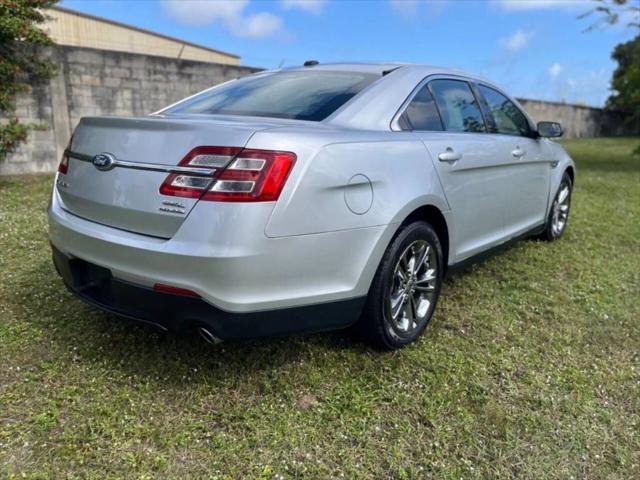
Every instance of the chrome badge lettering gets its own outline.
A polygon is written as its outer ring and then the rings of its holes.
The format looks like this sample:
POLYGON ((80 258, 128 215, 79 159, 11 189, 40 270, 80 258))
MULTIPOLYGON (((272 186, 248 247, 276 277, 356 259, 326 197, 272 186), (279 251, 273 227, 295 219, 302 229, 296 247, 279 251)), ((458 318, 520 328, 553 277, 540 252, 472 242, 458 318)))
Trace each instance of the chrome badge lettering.
POLYGON ((183 203, 176 201, 162 201, 163 206, 158 209, 159 211, 167 213, 171 213, 183 215, 186 213, 186 207, 183 203))

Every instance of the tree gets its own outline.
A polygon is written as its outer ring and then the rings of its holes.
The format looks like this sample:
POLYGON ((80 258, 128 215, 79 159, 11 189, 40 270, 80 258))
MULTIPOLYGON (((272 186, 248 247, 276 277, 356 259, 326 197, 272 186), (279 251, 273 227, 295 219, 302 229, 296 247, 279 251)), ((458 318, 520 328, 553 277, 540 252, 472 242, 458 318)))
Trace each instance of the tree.
POLYGON ((595 14, 599 15, 599 19, 586 28, 585 33, 596 29, 617 24, 622 20, 627 22, 627 26, 634 28, 640 28, 640 7, 636 5, 637 0, 594 0, 596 3, 593 8, 578 16, 579 19, 583 19, 595 14))
POLYGON ((51 7, 58 0, 0 0, 0 161, 17 148, 20 143, 25 141, 29 130, 42 127, 41 125, 21 123, 15 116, 15 98, 18 93, 30 91, 30 85, 50 78, 56 71, 55 65, 49 60, 42 58, 43 47, 52 45, 52 41, 45 32, 37 26, 46 20, 42 10, 51 7))
MULTIPOLYGON (((640 35, 636 35, 634 39, 616 46, 611 56, 613 60, 618 61, 618 66, 614 72, 611 84, 612 95, 607 100, 606 107, 627 113, 626 120, 636 126, 640 125, 640 35)), ((580 15, 578 19, 583 19, 594 14, 599 14, 601 18, 584 30, 589 32, 599 28, 615 25, 622 21, 626 22, 626 26, 640 31, 640 8, 636 0, 594 0, 598 4, 588 11, 580 15)), ((635 154, 640 154, 640 146, 635 150, 635 154)))
POLYGON ((618 66, 613 73, 611 88, 614 92, 607 101, 607 107, 628 113, 628 121, 636 124, 640 124, 640 34, 634 38, 634 39, 616 46, 612 54, 612 59, 618 62, 618 66))

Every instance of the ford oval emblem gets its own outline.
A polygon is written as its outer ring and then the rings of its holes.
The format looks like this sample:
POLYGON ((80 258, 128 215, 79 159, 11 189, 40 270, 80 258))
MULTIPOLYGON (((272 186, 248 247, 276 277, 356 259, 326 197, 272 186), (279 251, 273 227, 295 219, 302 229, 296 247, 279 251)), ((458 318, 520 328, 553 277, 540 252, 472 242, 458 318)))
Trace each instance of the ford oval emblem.
POLYGON ((94 156, 92 160, 93 165, 99 170, 103 171, 107 171, 113 169, 116 165, 116 159, 112 154, 108 153, 101 153, 94 156))

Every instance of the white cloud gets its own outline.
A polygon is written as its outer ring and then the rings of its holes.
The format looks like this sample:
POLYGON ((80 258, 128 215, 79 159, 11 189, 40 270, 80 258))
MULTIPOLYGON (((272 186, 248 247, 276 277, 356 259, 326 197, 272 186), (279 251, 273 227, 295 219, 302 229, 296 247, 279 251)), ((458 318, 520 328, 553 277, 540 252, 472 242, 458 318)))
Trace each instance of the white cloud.
POLYGON ((554 79, 557 78, 564 69, 564 66, 558 63, 554 63, 549 69, 548 72, 550 77, 554 79))
POLYGON ((313 14, 320 14, 325 6, 329 0, 282 0, 281 2, 284 9, 288 10, 293 9, 300 9, 313 14))
POLYGON ((230 26, 230 30, 237 36, 251 38, 263 38, 268 37, 279 31, 282 31, 283 23, 281 18, 273 14, 266 12, 261 12, 242 19, 241 24, 230 26))
POLYGON ((513 52, 517 52, 527 46, 534 34, 530 32, 526 32, 520 29, 513 34, 507 37, 501 38, 500 42, 504 48, 513 52))
POLYGON ((417 14, 420 4, 420 0, 389 0, 389 4, 392 9, 401 15, 409 17, 417 14))
POLYGON ((231 20, 240 17, 248 4, 248 0, 206 1, 208 0, 164 0, 163 5, 167 13, 181 23, 194 26, 202 26, 207 25, 219 19, 226 20, 231 20))
POLYGON ((509 11, 514 11, 531 10, 567 8, 572 9, 590 7, 594 4, 593 0, 493 0, 493 3, 496 4, 503 9, 509 11))
POLYGON ((219 0, 215 1, 205 0, 163 0, 163 5, 167 14, 183 24, 193 26, 205 26, 218 21, 222 21, 235 36, 250 38, 264 38, 272 35, 283 28, 283 22, 281 18, 271 13, 262 12, 245 16, 245 10, 250 0, 219 0))

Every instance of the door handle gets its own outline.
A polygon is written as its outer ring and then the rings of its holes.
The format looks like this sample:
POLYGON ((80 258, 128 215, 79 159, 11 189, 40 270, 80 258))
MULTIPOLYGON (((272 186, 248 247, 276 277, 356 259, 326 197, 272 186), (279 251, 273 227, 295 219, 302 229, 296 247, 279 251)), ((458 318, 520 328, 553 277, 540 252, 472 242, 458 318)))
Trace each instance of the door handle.
POLYGON ((454 162, 459 160, 464 156, 460 153, 458 153, 454 151, 451 147, 447 147, 446 150, 438 155, 438 159, 441 161, 446 162, 454 162))
POLYGON ((526 155, 526 151, 522 150, 520 147, 516 147, 516 149, 515 149, 511 152, 513 157, 517 158, 521 158, 525 156, 526 155))

